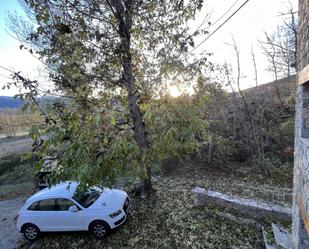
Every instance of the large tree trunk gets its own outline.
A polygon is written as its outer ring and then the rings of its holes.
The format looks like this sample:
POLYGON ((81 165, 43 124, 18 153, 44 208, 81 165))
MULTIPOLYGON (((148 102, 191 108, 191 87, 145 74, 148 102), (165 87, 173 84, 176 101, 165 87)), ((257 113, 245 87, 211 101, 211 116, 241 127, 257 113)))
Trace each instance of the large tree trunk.
POLYGON ((140 167, 141 175, 140 175, 143 187, 143 191, 148 193, 153 191, 151 179, 150 168, 145 162, 145 154, 149 146, 149 142, 147 136, 145 125, 142 120, 142 116, 139 108, 137 102, 138 98, 133 75, 132 65, 131 44, 131 37, 130 30, 132 26, 132 7, 133 2, 132 0, 128 0, 123 4, 121 0, 113 0, 113 6, 115 9, 115 15, 118 20, 119 24, 118 26, 121 39, 123 71, 122 80, 126 88, 128 96, 129 104, 129 108, 133 121, 135 137, 135 140, 139 148, 140 154, 140 167))

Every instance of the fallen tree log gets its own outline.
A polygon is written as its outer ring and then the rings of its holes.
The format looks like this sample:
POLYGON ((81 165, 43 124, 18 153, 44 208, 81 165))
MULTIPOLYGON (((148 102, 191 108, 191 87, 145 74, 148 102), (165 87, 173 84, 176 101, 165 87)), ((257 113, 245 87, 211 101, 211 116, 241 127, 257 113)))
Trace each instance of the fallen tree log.
POLYGON ((282 205, 273 204, 252 199, 247 199, 228 195, 213 191, 208 191, 203 188, 196 187, 192 190, 194 202, 194 205, 199 206, 203 206, 209 204, 214 204, 218 206, 230 208, 234 209, 238 212, 250 216, 250 218, 275 218, 286 221, 290 222, 292 214, 292 210, 290 207, 282 205))
POLYGON ((262 229, 262 225, 255 221, 256 220, 251 219, 247 219, 235 216, 231 214, 227 213, 220 212, 216 212, 217 215, 225 219, 227 219, 231 221, 241 225, 245 225, 254 226, 256 228, 261 230, 262 229))

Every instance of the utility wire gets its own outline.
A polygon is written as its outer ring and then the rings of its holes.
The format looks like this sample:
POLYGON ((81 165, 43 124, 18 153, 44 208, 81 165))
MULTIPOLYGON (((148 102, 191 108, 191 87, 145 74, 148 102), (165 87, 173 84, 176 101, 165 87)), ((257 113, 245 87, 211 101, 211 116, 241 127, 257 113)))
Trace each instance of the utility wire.
POLYGON ((236 4, 239 0, 236 0, 227 11, 218 18, 215 22, 211 23, 212 24, 207 27, 208 28, 214 26, 216 24, 224 17, 229 13, 227 12, 231 12, 230 11, 236 4))
POLYGON ((15 72, 5 67, 0 65, 0 69, 1 68, 9 72, 14 73, 15 73, 15 72))
MULTIPOLYGON (((230 12, 230 11, 235 5, 239 0, 236 0, 227 11, 222 14, 215 22, 211 23, 210 24, 208 27, 201 29, 202 30, 204 30, 208 29, 218 23, 224 16, 230 12)), ((189 38, 191 38, 198 30, 199 32, 200 29, 205 23, 208 17, 209 19, 213 12, 213 8, 211 11, 211 13, 205 15, 204 19, 200 25, 198 27, 189 38)))
POLYGON ((208 36, 193 49, 190 53, 191 53, 199 47, 213 35, 224 25, 241 9, 251 0, 246 0, 242 5, 227 18, 223 23, 208 36))
POLYGON ((208 17, 209 19, 212 13, 213 13, 213 9, 209 12, 211 13, 206 13, 206 14, 202 22, 198 27, 194 33, 200 29, 205 23, 208 17))
POLYGON ((0 76, 7 79, 11 80, 13 79, 9 77, 0 73, 0 76))

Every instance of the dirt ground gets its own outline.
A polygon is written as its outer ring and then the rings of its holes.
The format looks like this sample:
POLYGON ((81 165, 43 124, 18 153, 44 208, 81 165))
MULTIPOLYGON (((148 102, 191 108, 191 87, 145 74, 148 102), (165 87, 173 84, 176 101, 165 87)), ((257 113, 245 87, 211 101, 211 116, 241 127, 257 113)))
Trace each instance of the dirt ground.
POLYGON ((21 240, 22 240, 22 234, 17 231, 15 224, 15 218, 19 209, 22 207, 26 198, 25 197, 22 197, 13 199, 10 200, 0 201, 0 224, 1 229, 0 238, 0 248, 7 249, 11 249, 16 248, 16 243, 21 240))
MULTIPOLYGON (((19 209, 21 208, 25 201, 26 197, 20 197, 12 199, 13 194, 9 200, 0 201, 0 231, 1 229, 0 238, 0 248, 7 249, 11 249, 16 248, 16 243, 22 240, 22 234, 17 231, 15 224, 15 218, 19 209)), ((20 137, 14 137, 0 138, 0 158, 8 156, 12 154, 21 154, 27 152, 31 149, 32 141, 28 136, 22 136, 20 137)), ((7 185, 8 188, 13 188, 13 185, 7 185)), ((23 186, 21 183, 21 189, 23 186)), ((4 185, 0 187, 5 187, 4 185)))

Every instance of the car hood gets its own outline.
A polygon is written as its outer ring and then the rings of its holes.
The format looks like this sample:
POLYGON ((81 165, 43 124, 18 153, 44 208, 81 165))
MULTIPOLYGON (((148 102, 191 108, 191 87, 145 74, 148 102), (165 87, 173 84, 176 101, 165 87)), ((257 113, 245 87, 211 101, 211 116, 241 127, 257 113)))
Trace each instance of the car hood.
POLYGON ((115 210, 116 211, 122 208, 127 196, 126 192, 116 189, 112 189, 104 188, 104 190, 100 197, 98 199, 93 205, 94 208, 107 208, 111 210, 115 210))

